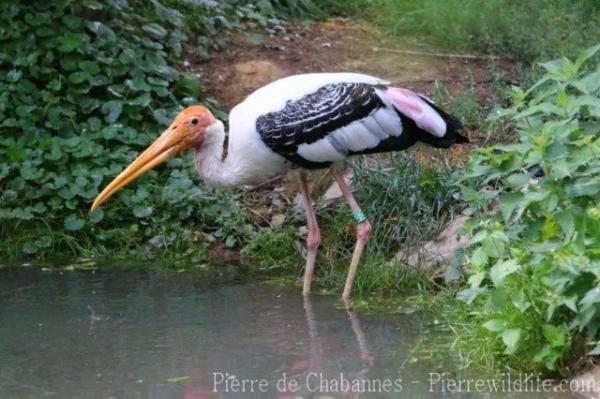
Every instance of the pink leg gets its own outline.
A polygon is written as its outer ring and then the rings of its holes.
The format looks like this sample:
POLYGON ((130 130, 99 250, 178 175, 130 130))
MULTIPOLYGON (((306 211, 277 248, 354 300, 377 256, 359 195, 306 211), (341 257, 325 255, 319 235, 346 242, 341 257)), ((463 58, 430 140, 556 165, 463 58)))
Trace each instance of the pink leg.
POLYGON ((371 350, 364 333, 360 325, 359 320, 354 312, 350 309, 348 304, 346 302, 346 310, 350 320, 352 328, 355 334, 359 347, 359 352, 361 360, 367 362, 369 366, 373 366, 375 359, 375 357, 371 350))
POLYGON ((317 328, 317 323, 313 311, 310 296, 304 296, 304 307, 308 328, 310 351, 310 370, 319 371, 321 370, 322 364, 323 352, 322 343, 319 336, 317 328))
POLYGON ((308 227, 307 244, 307 250, 303 289, 303 295, 308 295, 310 291, 317 251, 321 240, 320 231, 318 227, 316 216, 312 203, 309 191, 308 183, 305 174, 301 174, 300 179, 300 189, 304 204, 308 227))
MULTIPOLYGON (((368 220, 364 220, 357 225, 357 239, 346 281, 342 297, 345 299, 349 299, 355 273, 363 251, 371 231, 371 226, 368 220)), ((360 207, 356 201, 342 173, 338 170, 331 168, 330 170, 340 189, 346 201, 349 205, 353 213, 356 214, 361 211, 360 207)))

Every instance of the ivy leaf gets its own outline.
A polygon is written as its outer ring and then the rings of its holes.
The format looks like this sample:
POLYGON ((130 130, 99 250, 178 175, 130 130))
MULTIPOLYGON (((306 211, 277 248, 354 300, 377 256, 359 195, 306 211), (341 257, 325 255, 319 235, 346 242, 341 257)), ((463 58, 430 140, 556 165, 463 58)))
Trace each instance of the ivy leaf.
POLYGON ((38 250, 37 246, 32 242, 27 242, 23 245, 22 250, 22 252, 26 254, 31 255, 35 254, 38 250))
POLYGON ((58 43, 57 47, 58 51, 64 53, 68 53, 73 51, 82 46, 86 41, 87 35, 79 33, 67 32, 58 38, 58 43))
POLYGON ((183 23, 183 17, 181 13, 176 9, 163 6, 159 1, 153 1, 152 3, 154 4, 155 10, 160 19, 173 25, 177 27, 181 27, 183 23))
POLYGON ((133 212, 134 216, 138 218, 145 218, 149 216, 153 213, 153 208, 149 207, 140 206, 136 206, 135 208, 134 206, 133 212))
POLYGON ((31 208, 27 207, 25 208, 17 208, 13 210, 13 214, 12 216, 17 219, 24 220, 30 220, 34 217, 31 211, 31 208))
POLYGON ((98 64, 98 63, 91 61, 81 61, 79 65, 82 71, 86 72, 90 75, 94 74, 99 73, 101 69, 100 68, 98 64))
POLYGON ((66 230, 71 231, 77 231, 81 229, 84 225, 84 220, 74 215, 70 215, 65 218, 64 222, 64 226, 66 230))
POLYGON ((235 237, 231 236, 228 236, 225 242, 225 246, 228 248, 232 248, 235 246, 236 242, 236 241, 235 237))
POLYGON ((110 140, 116 137, 118 133, 119 129, 118 130, 117 126, 111 125, 112 126, 107 126, 103 128, 100 132, 101 136, 106 140, 110 140))
POLYGON ((125 84, 132 90, 135 91, 150 91, 150 86, 144 81, 144 77, 142 76, 135 76, 134 78, 126 80, 125 84))
POLYGON ((171 81, 175 80, 179 75, 179 72, 173 68, 169 66, 165 65, 152 65, 151 68, 153 71, 171 81))
POLYGON ((128 104, 131 105, 145 107, 149 105, 151 101, 151 96, 146 93, 143 94, 137 97, 132 100, 128 101, 128 104))
POLYGON ((25 16, 25 20, 29 25, 34 26, 40 26, 45 23, 49 21, 50 17, 49 13, 45 13, 37 12, 39 13, 32 14, 28 14, 25 16))
POLYGON ((78 84, 83 82, 86 81, 89 76, 88 72, 82 71, 77 71, 79 72, 74 72, 70 74, 69 73, 68 79, 71 83, 78 84))
POLYGON ((19 80, 22 76, 22 72, 18 70, 14 69, 11 69, 6 76, 9 83, 15 83, 19 81, 19 80))
POLYGON ((199 97, 201 90, 201 86, 199 81, 189 74, 182 74, 176 85, 177 88, 184 94, 188 96, 195 97, 199 97))
POLYGON ((80 18, 73 16, 69 15, 65 15, 64 17, 63 15, 62 21, 68 28, 73 29, 78 29, 81 25, 82 21, 80 18))
POLYGON ((114 123, 118 119, 121 114, 123 108, 123 104, 121 101, 113 100, 114 101, 109 101, 102 105, 101 109, 105 116, 105 121, 108 123, 114 123))
POLYGON ((104 211, 101 209, 96 209, 92 211, 91 211, 89 215, 90 222, 94 224, 95 224, 101 221, 104 217, 104 211))
POLYGON ((171 118, 169 113, 166 109, 160 108, 153 111, 153 115, 155 120, 159 123, 163 125, 167 125, 168 126, 171 121, 171 118))
POLYGON ((143 26, 142 29, 147 33, 157 38, 163 38, 167 35, 167 31, 161 26, 155 23, 151 23, 143 26))

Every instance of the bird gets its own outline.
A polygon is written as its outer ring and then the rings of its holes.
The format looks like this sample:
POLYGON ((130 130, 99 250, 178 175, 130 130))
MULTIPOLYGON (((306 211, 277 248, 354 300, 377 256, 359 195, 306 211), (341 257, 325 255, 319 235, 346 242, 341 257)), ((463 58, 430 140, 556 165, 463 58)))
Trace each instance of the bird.
POLYGON ((285 77, 259 88, 232 109, 229 115, 229 132, 205 105, 192 105, 182 110, 162 134, 96 196, 91 208, 96 209, 118 190, 149 170, 188 149, 193 151, 195 167, 206 183, 217 187, 259 185, 291 170, 296 170, 307 223, 306 251, 303 286, 303 295, 310 294, 317 252, 321 241, 321 235, 309 189, 309 175, 312 170, 327 169, 339 187, 344 198, 351 210, 356 227, 356 241, 342 295, 343 300, 348 300, 358 265, 372 228, 367 217, 356 200, 344 175, 344 164, 350 158, 366 154, 405 150, 420 141, 439 149, 470 141, 462 135, 460 122, 437 106, 426 96, 404 88, 396 87, 390 82, 373 76, 357 73, 309 73, 285 77))

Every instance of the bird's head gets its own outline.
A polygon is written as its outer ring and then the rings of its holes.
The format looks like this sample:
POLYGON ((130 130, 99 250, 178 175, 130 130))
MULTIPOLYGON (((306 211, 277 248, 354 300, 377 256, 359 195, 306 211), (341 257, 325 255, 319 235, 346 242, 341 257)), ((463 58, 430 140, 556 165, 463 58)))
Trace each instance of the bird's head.
POLYGON ((124 170, 97 196, 92 205, 92 211, 97 208, 117 191, 144 173, 187 149, 200 146, 204 139, 207 128, 215 123, 216 119, 208 109, 202 106, 190 106, 178 114, 168 128, 142 153, 124 170))

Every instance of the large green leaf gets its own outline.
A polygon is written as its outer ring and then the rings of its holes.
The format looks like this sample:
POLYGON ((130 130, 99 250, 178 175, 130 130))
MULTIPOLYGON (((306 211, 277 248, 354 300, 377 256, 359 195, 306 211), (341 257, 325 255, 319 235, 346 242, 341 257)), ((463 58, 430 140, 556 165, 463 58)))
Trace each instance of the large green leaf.
POLYGON ((84 220, 74 215, 70 215, 65 218, 64 223, 64 228, 69 231, 77 231, 84 227, 85 222, 84 220))
POLYGON ((501 286, 505 278, 511 274, 515 273, 517 271, 521 269, 520 265, 516 261, 511 259, 512 260, 501 261, 497 262, 490 270, 490 277, 495 286, 501 286))
POLYGON ((521 336, 521 329, 506 329, 501 333, 502 340, 506 346, 505 353, 510 355, 515 353, 517 351, 519 343, 521 336))
POLYGON ((115 122, 121 114, 123 108, 123 104, 121 101, 113 100, 105 103, 101 106, 102 111, 105 115, 105 121, 110 124, 115 122))
POLYGON ((80 33, 70 32, 66 32, 57 38, 57 42, 58 40, 57 50, 63 53, 68 53, 73 51, 79 48, 85 44, 87 39, 87 35, 80 33))

